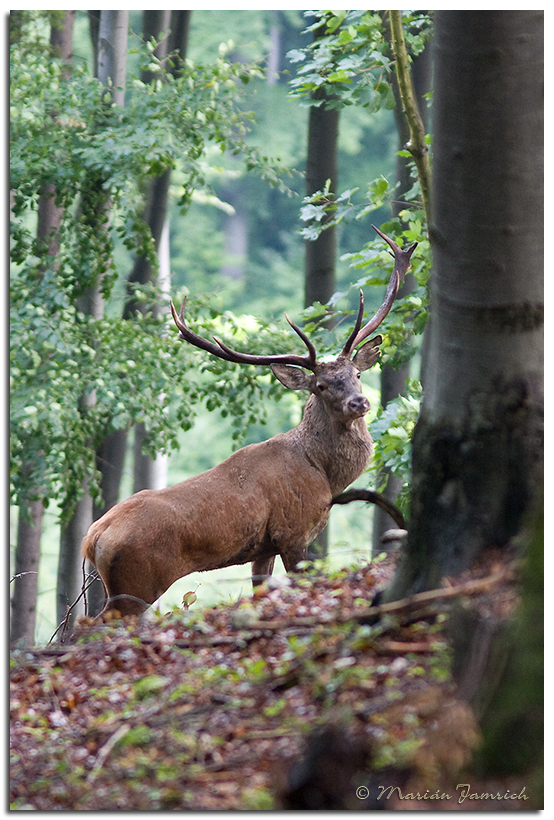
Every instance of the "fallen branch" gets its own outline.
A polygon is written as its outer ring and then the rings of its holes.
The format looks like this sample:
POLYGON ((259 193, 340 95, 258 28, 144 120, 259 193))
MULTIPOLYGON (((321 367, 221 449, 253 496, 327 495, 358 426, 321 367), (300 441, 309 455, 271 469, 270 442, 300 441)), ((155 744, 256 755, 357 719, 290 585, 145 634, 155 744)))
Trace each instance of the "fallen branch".
POLYGON ((429 604, 438 602, 463 595, 469 595, 485 591, 514 572, 517 562, 513 562, 508 566, 495 574, 463 583, 451 587, 425 591, 400 600, 368 607, 360 612, 334 616, 328 612, 317 616, 308 616, 295 618, 252 621, 248 626, 248 630, 280 630, 290 627, 343 624, 353 621, 363 624, 376 622, 380 616, 412 611, 410 610, 428 608, 429 604))
POLYGON ((374 645, 377 652, 385 654, 397 654, 420 653, 426 653, 433 650, 434 644, 426 641, 418 642, 412 642, 388 640, 380 640, 374 645))
POLYGON ((358 622, 363 623, 380 616, 417 608, 422 605, 445 600, 462 595, 468 595, 486 591, 500 581, 505 579, 513 574, 517 566, 516 560, 498 572, 480 579, 465 582, 455 586, 421 592, 400 600, 370 607, 355 617, 358 622))

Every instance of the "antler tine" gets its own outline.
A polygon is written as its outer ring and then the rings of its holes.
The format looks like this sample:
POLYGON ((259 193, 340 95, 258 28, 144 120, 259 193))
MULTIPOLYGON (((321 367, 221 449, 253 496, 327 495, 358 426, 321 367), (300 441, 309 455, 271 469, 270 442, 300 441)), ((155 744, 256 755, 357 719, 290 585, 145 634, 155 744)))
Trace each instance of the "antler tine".
POLYGON ((364 327, 351 334, 343 350, 343 355, 347 356, 380 325, 390 310, 394 301, 403 278, 411 264, 411 256, 418 243, 416 242, 404 250, 372 224, 373 229, 385 240, 391 249, 395 262, 384 300, 379 309, 364 327))
POLYGON ((316 352, 314 346, 305 334, 287 317, 287 321, 307 345, 309 352, 308 356, 303 356, 291 354, 261 355, 249 354, 236 351, 229 347, 223 342, 215 337, 213 342, 204 339, 192 331, 184 322, 185 296, 179 316, 172 302, 171 307, 173 318, 178 329, 180 338, 222 359, 236 363, 241 363, 258 365, 287 364, 295 365, 313 371, 316 365, 316 352))
POLYGON ((185 323, 184 316, 184 312, 186 301, 186 296, 183 300, 179 316, 172 302, 170 304, 174 321, 179 331, 179 338, 196 346, 225 360, 233 361, 230 355, 225 353, 215 344, 199 336, 190 329, 185 323))
POLYGON ((300 337, 307 347, 309 352, 308 358, 310 362, 313 366, 308 369, 315 369, 317 353, 313 344, 306 334, 292 321, 285 312, 285 317, 287 321, 291 327, 298 335, 300 337))
POLYGON ((360 330, 363 316, 364 304, 364 297, 363 292, 360 288, 360 303, 355 326, 347 340, 342 351, 342 355, 348 356, 353 348, 353 342, 360 330))

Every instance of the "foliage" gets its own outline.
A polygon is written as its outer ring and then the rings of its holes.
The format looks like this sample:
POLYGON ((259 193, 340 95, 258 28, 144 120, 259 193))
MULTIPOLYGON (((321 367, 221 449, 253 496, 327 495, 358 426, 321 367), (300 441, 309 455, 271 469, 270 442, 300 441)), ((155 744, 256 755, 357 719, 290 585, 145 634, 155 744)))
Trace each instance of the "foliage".
MULTIPOLYGON (((407 395, 391 400, 384 408, 380 407, 376 417, 370 425, 370 431, 375 443, 373 459, 370 468, 370 473, 376 477, 383 474, 383 467, 387 467, 391 474, 402 481, 401 491, 394 502, 407 517, 408 513, 409 489, 411 478, 411 441, 415 424, 419 414, 421 394, 421 386, 418 381, 410 380, 407 385, 407 395)), ((377 491, 382 491, 386 483, 386 478, 383 487, 376 487, 377 491)))
MULTIPOLYGON (((256 64, 230 63, 220 56, 212 66, 186 62, 177 77, 166 71, 153 54, 154 42, 138 50, 138 68, 155 72, 155 80, 148 86, 135 77, 129 84, 125 108, 112 106, 104 88, 81 62, 73 67, 50 55, 46 41, 37 34, 29 48, 22 37, 11 48, 11 237, 12 491, 15 504, 34 493, 61 501, 67 515, 78 497, 83 478, 88 478, 95 493, 94 447, 107 433, 142 420, 148 424, 152 451, 177 447, 177 430, 190 424, 193 404, 204 388, 193 385, 161 323, 149 313, 130 322, 112 318, 95 319, 85 314, 78 300, 100 282, 104 298, 109 299, 118 273, 113 260, 116 240, 155 263, 152 240, 141 218, 143 181, 177 165, 181 173, 180 208, 187 208, 195 188, 208 186, 205 155, 208 145, 242 155, 248 168, 279 185, 283 168, 245 140, 252 114, 243 110, 244 88, 262 73, 256 64), (36 216, 39 198, 49 185, 55 188, 57 205, 64 209, 57 256, 49 257, 47 243, 36 240, 36 216)), ((257 414, 242 407, 239 394, 251 396, 259 389, 256 376, 241 373, 236 379, 220 379, 220 398, 237 415, 237 427, 257 414)), ((155 294, 144 289, 137 296, 151 306, 155 294)))
MULTIPOLYGON (((312 105, 322 104, 313 98, 313 92, 325 85, 332 93, 331 99, 324 104, 339 107, 351 105, 363 106, 373 112, 383 107, 391 109, 395 104, 391 86, 387 79, 391 69, 391 60, 382 17, 378 12, 356 10, 355 11, 312 11, 305 13, 316 20, 306 30, 318 35, 307 48, 289 52, 289 59, 303 64, 290 84, 292 96, 303 100, 312 105)), ((425 12, 409 12, 404 15, 404 23, 411 28, 407 37, 412 53, 416 54, 421 51, 429 34, 430 19, 425 12)))

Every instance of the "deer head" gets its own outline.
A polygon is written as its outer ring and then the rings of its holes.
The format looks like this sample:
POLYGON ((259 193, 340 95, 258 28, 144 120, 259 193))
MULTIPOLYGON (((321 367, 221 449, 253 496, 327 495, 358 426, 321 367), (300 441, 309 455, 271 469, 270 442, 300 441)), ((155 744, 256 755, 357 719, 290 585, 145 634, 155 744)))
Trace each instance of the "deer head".
MULTIPOLYGON (((380 354, 379 347, 383 338, 379 335, 367 342, 355 353, 356 348, 378 328, 390 310, 404 276, 410 266, 410 258, 418 243, 413 243, 405 251, 376 227, 372 226, 391 248, 395 263, 383 303, 373 317, 362 327, 364 307, 364 296, 361 290, 359 308, 355 325, 336 361, 327 363, 318 362, 315 347, 305 333, 285 314, 287 321, 305 344, 308 352, 304 356, 292 354, 260 355, 239 352, 232 349, 216 337, 209 341, 197 335, 185 323, 184 313, 186 297, 183 301, 179 315, 171 302, 171 311, 181 339, 222 359, 236 363, 270 366, 274 374, 283 385, 293 390, 306 390, 328 402, 328 396, 337 396, 337 391, 330 390, 339 378, 343 383, 348 371, 347 362, 352 364, 352 373, 358 374, 374 365, 380 354)), ((343 408, 344 415, 354 417, 364 415, 370 406, 367 400, 362 397, 350 396, 343 408)))

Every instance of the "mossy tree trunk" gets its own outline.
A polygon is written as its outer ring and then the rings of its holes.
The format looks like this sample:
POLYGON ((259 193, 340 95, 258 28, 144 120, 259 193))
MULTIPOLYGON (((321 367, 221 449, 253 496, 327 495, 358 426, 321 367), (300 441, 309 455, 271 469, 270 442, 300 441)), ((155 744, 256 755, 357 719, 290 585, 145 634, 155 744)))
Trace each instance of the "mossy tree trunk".
POLYGON ((414 434, 412 502, 409 542, 396 575, 384 597, 393 599, 437 585, 443 575, 463 571, 486 547, 503 547, 517 534, 542 482, 543 366, 543 250, 543 105, 541 81, 543 22, 542 11, 439 11, 436 15, 434 125, 435 132, 431 236, 434 262, 431 289, 431 325, 422 412, 414 434))

